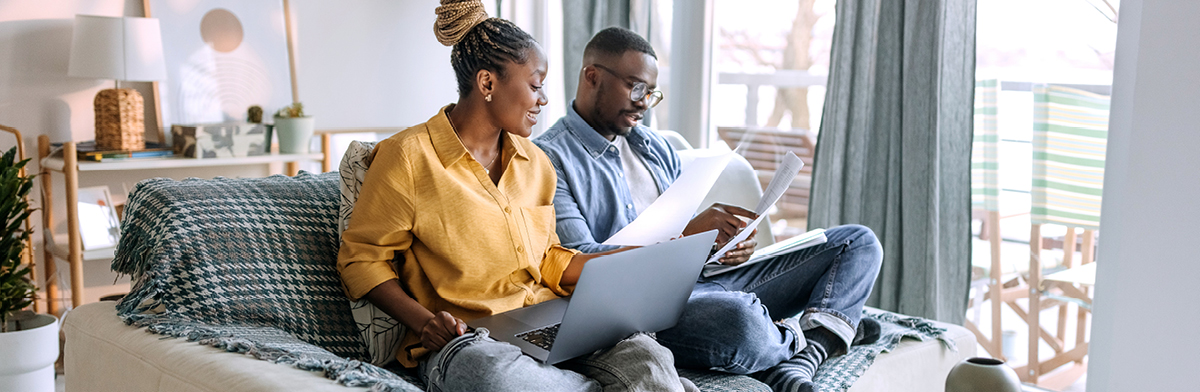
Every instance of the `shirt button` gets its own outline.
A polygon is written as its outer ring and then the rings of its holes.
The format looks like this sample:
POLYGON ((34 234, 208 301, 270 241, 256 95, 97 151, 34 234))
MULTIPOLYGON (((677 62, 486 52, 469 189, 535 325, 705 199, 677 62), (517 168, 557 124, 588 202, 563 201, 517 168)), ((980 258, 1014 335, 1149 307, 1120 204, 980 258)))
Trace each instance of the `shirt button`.
POLYGON ((623 173, 617 173, 618 177, 623 177, 623 173))
POLYGON ((610 151, 615 152, 616 152, 616 147, 614 146, 610 146, 609 149, 610 151))
POLYGON ((518 253, 522 253, 523 251, 523 246, 519 246, 518 245, 517 250, 518 253))
POLYGON ((631 209, 632 208, 632 204, 627 204, 626 207, 627 209, 631 209))
POLYGON ((511 213, 511 211, 510 207, 505 206, 507 207, 504 208, 504 212, 507 213, 511 213))

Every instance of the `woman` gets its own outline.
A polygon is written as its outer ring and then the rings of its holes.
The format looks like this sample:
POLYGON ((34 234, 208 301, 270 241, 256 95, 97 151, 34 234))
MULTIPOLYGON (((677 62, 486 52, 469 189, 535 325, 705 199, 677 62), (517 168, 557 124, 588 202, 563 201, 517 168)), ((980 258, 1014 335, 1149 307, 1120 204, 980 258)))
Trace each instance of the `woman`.
POLYGON ((568 362, 566 366, 595 379, 534 361, 515 346, 488 338, 485 330, 468 332, 464 321, 569 295, 586 261, 599 255, 585 255, 559 246, 552 203, 556 181, 554 169, 545 154, 527 139, 546 100, 542 87, 548 63, 538 43, 509 21, 487 17, 479 1, 443 0, 435 27, 440 42, 452 46, 451 61, 458 82, 459 102, 445 107, 427 121, 378 143, 340 250, 338 268, 351 299, 365 298, 410 328, 397 358, 405 368, 415 368, 431 390, 588 390, 604 389, 683 390, 669 352, 644 334, 636 334, 608 350, 568 362), (398 274, 389 266, 395 252, 402 252, 405 260, 398 274))

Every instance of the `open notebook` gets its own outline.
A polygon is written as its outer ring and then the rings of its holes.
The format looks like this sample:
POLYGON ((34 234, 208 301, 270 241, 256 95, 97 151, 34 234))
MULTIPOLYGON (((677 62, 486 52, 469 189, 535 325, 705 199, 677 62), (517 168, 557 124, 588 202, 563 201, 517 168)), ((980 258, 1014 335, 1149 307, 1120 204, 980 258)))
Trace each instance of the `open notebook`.
POLYGON ((703 277, 709 277, 738 269, 782 255, 798 250, 825 243, 827 239, 824 233, 825 229, 815 229, 805 233, 757 250, 751 255, 750 259, 741 264, 732 266, 715 263, 706 263, 702 271, 703 277))

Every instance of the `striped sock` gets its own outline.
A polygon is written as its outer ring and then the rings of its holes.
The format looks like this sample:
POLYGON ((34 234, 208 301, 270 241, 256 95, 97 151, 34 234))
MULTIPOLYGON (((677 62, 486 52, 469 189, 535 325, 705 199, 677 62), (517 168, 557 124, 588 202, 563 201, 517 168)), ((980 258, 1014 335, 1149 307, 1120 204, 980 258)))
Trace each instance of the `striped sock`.
POLYGON ((822 328, 816 328, 805 332, 807 345, 799 354, 768 369, 754 374, 752 376, 768 385, 776 392, 808 392, 816 390, 812 381, 817 369, 829 356, 829 348, 844 346, 836 335, 822 328))
POLYGON ((809 339, 808 345, 798 354, 792 358, 764 371, 753 374, 755 378, 771 387, 774 392, 806 392, 815 390, 812 380, 816 370, 826 357, 826 350, 821 344, 809 339))

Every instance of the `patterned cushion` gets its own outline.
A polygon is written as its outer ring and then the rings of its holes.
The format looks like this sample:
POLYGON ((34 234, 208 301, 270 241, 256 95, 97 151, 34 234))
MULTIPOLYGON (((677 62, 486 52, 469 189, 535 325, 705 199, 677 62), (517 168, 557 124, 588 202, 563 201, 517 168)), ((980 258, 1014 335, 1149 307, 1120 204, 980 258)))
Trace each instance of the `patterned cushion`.
MULTIPOLYGON (((382 365, 394 360, 406 330, 405 326, 364 299, 351 302, 352 314, 360 334, 367 348, 369 359, 374 365, 382 365)), ((339 166, 341 199, 339 212, 338 231, 340 237, 347 227, 368 168, 370 164, 370 155, 377 142, 368 142, 352 141, 339 166)), ((397 255, 395 261, 402 259, 403 255, 397 255)))

